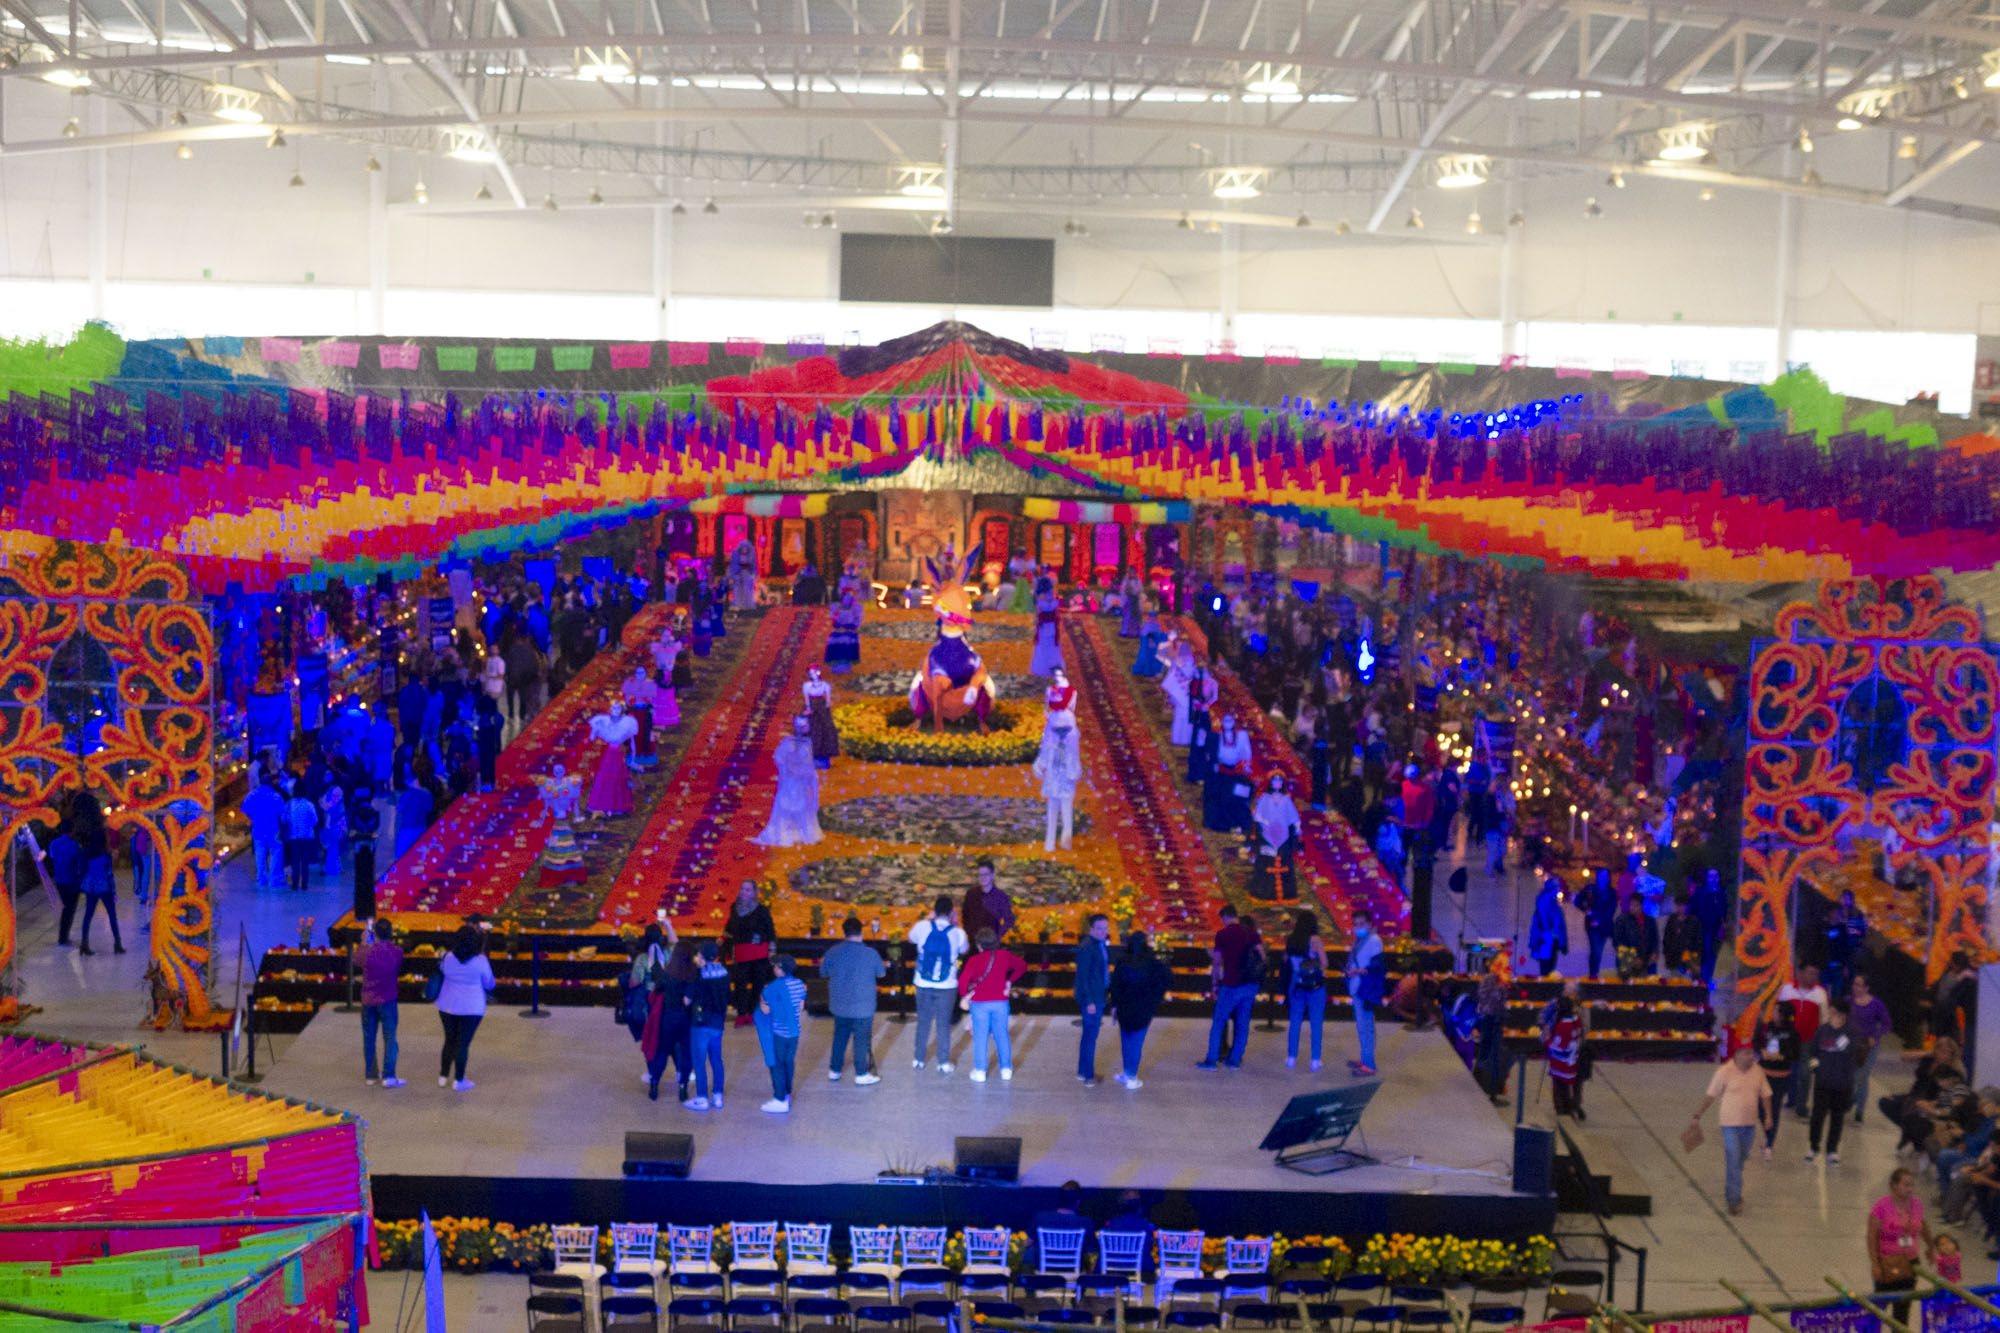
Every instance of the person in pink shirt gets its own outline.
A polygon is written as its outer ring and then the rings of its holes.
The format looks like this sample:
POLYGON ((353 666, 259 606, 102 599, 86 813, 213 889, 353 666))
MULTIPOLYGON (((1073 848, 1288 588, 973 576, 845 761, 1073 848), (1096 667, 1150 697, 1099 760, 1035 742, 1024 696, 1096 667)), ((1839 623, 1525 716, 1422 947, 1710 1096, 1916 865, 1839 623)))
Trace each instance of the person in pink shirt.
POLYGON ((1025 961, 999 945, 997 934, 989 927, 981 929, 976 936, 977 949, 960 968, 958 991, 967 1000, 971 1023, 971 1044, 967 1055, 972 1082, 986 1082, 988 1037, 996 1054, 1001 1079, 1013 1079, 1009 1030, 1011 986, 1027 972, 1025 961))
MULTIPOLYGON (((1915 1263, 1934 1252, 1937 1241, 1928 1225, 1921 1200, 1916 1195, 1916 1177, 1909 1168, 1899 1167, 1889 1177, 1889 1192, 1870 1207, 1866 1229, 1866 1244, 1875 1291, 1907 1291, 1915 1289, 1915 1263)), ((1890 1311, 1897 1321, 1908 1320, 1909 1301, 1896 1301, 1890 1311)))

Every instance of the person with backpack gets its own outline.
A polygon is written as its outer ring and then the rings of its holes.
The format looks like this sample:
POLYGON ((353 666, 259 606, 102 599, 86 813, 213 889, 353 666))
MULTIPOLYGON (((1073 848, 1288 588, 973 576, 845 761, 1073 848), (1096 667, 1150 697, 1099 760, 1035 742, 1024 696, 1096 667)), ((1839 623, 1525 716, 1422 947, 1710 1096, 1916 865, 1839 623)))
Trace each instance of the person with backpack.
POLYGON ((1287 982, 1286 999, 1288 1019, 1287 1069, 1296 1067, 1302 1023, 1310 1022, 1310 1069, 1317 1072, 1322 1066, 1323 1023, 1326 1004, 1324 945, 1317 928, 1316 913, 1301 910, 1296 915, 1294 928, 1287 940, 1285 956, 1287 982))
POLYGON ((939 1072, 949 1074, 953 1067, 950 1060, 951 1025, 957 999, 959 967, 969 950, 969 936, 954 921, 954 904, 951 895, 941 894, 934 899, 933 915, 913 925, 908 938, 916 953, 914 984, 916 1008, 913 1069, 924 1070, 932 1031, 936 1032, 936 1053, 939 1072))
POLYGON ((1220 910, 1222 924, 1211 950, 1211 984, 1215 1002, 1207 1052, 1197 1068, 1213 1071, 1221 1058, 1224 1032, 1232 1018, 1236 1025, 1226 1063, 1230 1068, 1241 1068, 1256 993, 1263 973, 1262 943, 1255 927, 1241 922, 1235 906, 1225 903, 1220 910))
POLYGON ((1375 1060, 1375 1020, 1373 1010, 1384 999, 1387 961, 1381 939, 1374 933, 1372 914, 1363 908, 1353 914, 1353 942, 1349 950, 1346 974, 1359 1047, 1359 1058, 1348 1062, 1349 1070, 1356 1076, 1374 1076, 1377 1072, 1375 1060))
POLYGON ((1087 1086, 1096 1086, 1096 1047, 1108 1000, 1110 965, 1108 942, 1110 931, 1108 917, 1100 912, 1089 915, 1084 936, 1078 943, 1075 955, 1075 975, 1074 992, 1080 1015, 1082 1029, 1079 1046, 1077 1078, 1087 1086))
POLYGON ((690 1110, 722 1109, 724 1102, 724 1067, 722 1051, 722 1034, 728 1023, 730 988, 728 969, 719 961, 719 947, 714 940, 704 940, 699 947, 700 967, 698 978, 690 988, 691 1003, 689 1040, 695 1095, 684 1104, 690 1110))
MULTIPOLYGON (((678 941, 671 919, 662 916, 661 920, 648 924, 634 953, 632 962, 622 981, 620 1015, 635 1043, 641 1043, 650 1017, 648 989, 655 971, 665 970, 673 947, 678 941)), ((649 1064, 641 1080, 650 1084, 653 1077, 649 1064)))

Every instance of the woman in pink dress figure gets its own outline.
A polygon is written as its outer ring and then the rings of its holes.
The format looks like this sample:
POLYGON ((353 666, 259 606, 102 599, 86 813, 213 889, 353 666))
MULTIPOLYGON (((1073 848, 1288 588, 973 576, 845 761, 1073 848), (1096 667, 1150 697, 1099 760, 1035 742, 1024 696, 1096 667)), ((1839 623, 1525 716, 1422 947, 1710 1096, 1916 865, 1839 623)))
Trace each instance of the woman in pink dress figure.
POLYGON ((604 742, 605 748, 599 762, 587 801, 587 807, 592 816, 617 816, 630 813, 634 807, 634 798, 627 770, 628 747, 639 731, 637 723, 624 713, 622 700, 613 699, 607 712, 593 716, 589 725, 593 737, 604 742))
POLYGON ((636 770, 650 770, 658 764, 653 736, 655 704, 660 691, 643 666, 637 666, 624 685, 622 692, 631 717, 636 723, 637 731, 633 741, 630 767, 636 770))

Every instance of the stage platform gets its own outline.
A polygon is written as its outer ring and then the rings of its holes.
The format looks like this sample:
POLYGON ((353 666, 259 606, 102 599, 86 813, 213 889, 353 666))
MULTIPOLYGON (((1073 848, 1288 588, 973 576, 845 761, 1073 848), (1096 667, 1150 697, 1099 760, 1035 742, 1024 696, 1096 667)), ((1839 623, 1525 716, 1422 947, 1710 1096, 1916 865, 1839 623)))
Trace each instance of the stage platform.
MULTIPOLYGON (((1181 1195, 1210 1232, 1362 1235, 1406 1229, 1516 1239, 1549 1227, 1554 1199, 1512 1191, 1512 1124, 1484 1097, 1442 1036, 1381 1025, 1382 1087, 1361 1124, 1372 1164, 1317 1178, 1281 1169, 1256 1145, 1292 1095, 1347 1084, 1352 1027, 1329 1024, 1325 1071, 1283 1067, 1283 1031, 1254 1030, 1243 1070, 1200 1071, 1208 1023, 1182 1019, 1154 1023, 1137 1093, 1107 1081, 1089 1089, 1075 1078, 1077 1020, 1059 1016, 1017 1017, 1012 1082, 911 1069, 913 1025, 877 1019, 875 1050, 884 1081, 870 1088, 826 1078, 831 1021, 811 1020, 803 1037, 791 1115, 761 1113, 771 1089, 752 1029, 730 1029, 724 1041, 730 1093, 725 1110, 699 1112, 645 1099, 638 1048, 603 1009, 557 1010, 537 1021, 497 1008, 478 1030, 469 1071, 478 1088, 462 1095, 436 1085, 440 1026, 425 1005, 402 1007, 402 1090, 370 1089, 361 1082, 359 1014, 323 1009, 270 1072, 267 1089, 362 1114, 379 1216, 474 1215, 520 1223, 626 1219, 722 1221, 776 1216, 862 1223, 1026 1221, 1065 1179, 1078 1179, 1107 1210, 1115 1191, 1136 1187, 1155 1199, 1181 1195), (1020 1186, 879 1183, 883 1169, 950 1168, 954 1135, 1009 1135, 1022 1139, 1020 1186), (696 1152, 688 1182, 634 1182, 621 1177, 624 1133, 633 1130, 692 1133, 696 1152)), ((1112 1072, 1117 1041, 1108 1031, 1099 1046, 1099 1070, 1112 1072)), ((954 1055, 962 1059, 970 1034, 963 1019, 954 1029, 954 1055)))

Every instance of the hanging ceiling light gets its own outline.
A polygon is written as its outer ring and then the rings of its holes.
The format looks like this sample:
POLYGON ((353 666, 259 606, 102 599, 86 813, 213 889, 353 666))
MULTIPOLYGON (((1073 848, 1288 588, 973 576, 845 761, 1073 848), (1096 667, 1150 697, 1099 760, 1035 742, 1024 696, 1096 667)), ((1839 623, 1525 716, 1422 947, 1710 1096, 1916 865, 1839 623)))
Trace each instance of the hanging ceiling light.
POLYGON ((1516 210, 1510 214, 1507 220, 1507 225, 1511 228, 1519 228, 1525 226, 1525 216, 1523 212, 1516 210))
POLYGON ((1614 169, 1607 178, 1606 183, 1609 187, 1616 189, 1622 189, 1626 187, 1626 180, 1621 170, 1614 169))
POLYGON ((829 211, 823 214, 821 221, 822 226, 830 229, 838 227, 835 212, 829 211))
POLYGON ((553 193, 549 191, 545 196, 542 206, 544 211, 554 212, 558 211, 559 205, 553 193))
POLYGON ((80 134, 80 122, 76 117, 70 117, 62 127, 61 133, 63 138, 77 138, 80 134))
POLYGON ((1814 143, 1811 137, 1809 129, 1801 124, 1796 141, 1796 148, 1802 153, 1812 153, 1814 149, 1814 143))
POLYGON ((922 54, 919 50, 912 48, 903 51, 900 58, 900 67, 903 71, 910 72, 920 71, 923 66, 923 59, 922 54))
POLYGON ((1206 224, 1204 229, 1207 234, 1212 235, 1220 234, 1222 230, 1222 225, 1220 221, 1214 218, 1210 218, 1206 224))
POLYGON ((719 208, 714 197, 708 197, 705 200, 701 211, 706 215, 715 215, 719 213, 719 208))
POLYGON ((1481 216, 1475 208, 1467 217, 1465 228, 1468 234, 1475 235, 1481 234, 1483 230, 1483 225, 1481 216))
POLYGON ((482 180, 481 184, 474 197, 476 201, 489 201, 494 197, 488 184, 482 180))
POLYGON ((1439 173, 1436 182, 1439 188, 1450 189, 1476 188, 1487 180, 1488 159, 1478 155, 1454 155, 1440 158, 1438 162, 1439 173))
POLYGON ((295 169, 290 178, 287 184, 292 188, 301 188, 305 185, 305 181, 300 171, 295 169))
POLYGON ((1406 229, 1415 230, 1422 230, 1425 225, 1419 210, 1413 207, 1410 211, 1404 225, 1406 229))
POLYGON ((175 151, 175 156, 180 160, 184 161, 192 159, 194 155, 192 147, 185 143, 178 145, 175 151))
POLYGON ((364 171, 368 173, 378 173, 382 170, 382 166, 377 157, 371 153, 364 164, 364 171))
POLYGON ((212 112, 218 119, 239 124, 257 124, 263 122, 265 116, 252 105, 252 94, 228 85, 214 85, 211 90, 216 102, 212 112))
POLYGON ((947 217, 940 215, 933 220, 930 228, 931 234, 941 236, 951 234, 954 230, 954 226, 951 220, 947 217))
MULTIPOLYGON (((1843 131, 1854 131, 1864 128, 1864 121, 1850 114, 1842 116, 1836 123, 1836 129, 1843 131)), ((1988 86, 1993 86, 1990 80, 1988 86)))
POLYGON ((274 129, 267 141, 267 147, 280 150, 286 146, 286 141, 281 129, 274 129))
POLYGON ((170 118, 169 123, 175 127, 185 127, 189 122, 184 110, 176 109, 170 118))
POLYGON ((1715 190, 1711 187, 1703 186, 1698 193, 1698 200, 1705 203, 1714 201, 1715 196, 1715 190))
POLYGON ((1661 132, 1660 143, 1655 155, 1658 160, 1670 163, 1696 161, 1706 156, 1711 128, 1703 123, 1696 122, 1671 126, 1661 132))
POLYGON ((1351 224, 1347 219, 1343 218, 1336 221, 1334 230, 1336 235, 1345 236, 1351 234, 1351 224))
POLYGON ((1822 184, 1821 174, 1813 167, 1809 166, 1804 169, 1801 179, 1802 184, 1811 187, 1816 187, 1822 184))
POLYGON ((415 184, 413 191, 414 202, 420 205, 428 204, 428 192, 424 181, 419 177, 415 184))
POLYGON ((587 202, 591 205, 603 205, 604 199, 599 188, 594 184, 591 189, 587 198, 587 202))
POLYGON ((1180 218, 1177 224, 1178 228, 1184 230, 1192 230, 1194 226, 1191 214, 1183 213, 1180 218))
POLYGON ((1587 198, 1583 216, 1590 219, 1602 218, 1603 210, 1595 196, 1587 198))
POLYGON ((673 204, 670 210, 670 214, 677 217, 686 215, 687 211, 685 204, 677 200, 673 204))
POLYGON ((1265 173, 1261 167, 1227 167, 1214 172, 1212 193, 1215 198, 1226 200, 1245 200, 1258 197, 1261 192, 1260 185, 1265 173))
POLYGON ((1298 228, 1307 228, 1312 225, 1310 217, 1306 213, 1302 211, 1297 217, 1294 224, 1298 228))
POLYGON ((1897 153, 1898 160, 1916 160, 1919 156, 1919 145, 1917 136, 1913 134, 1906 134, 1901 137, 1897 153))

